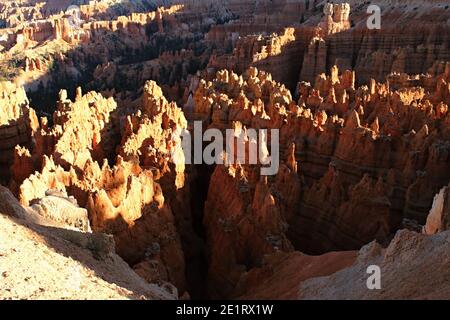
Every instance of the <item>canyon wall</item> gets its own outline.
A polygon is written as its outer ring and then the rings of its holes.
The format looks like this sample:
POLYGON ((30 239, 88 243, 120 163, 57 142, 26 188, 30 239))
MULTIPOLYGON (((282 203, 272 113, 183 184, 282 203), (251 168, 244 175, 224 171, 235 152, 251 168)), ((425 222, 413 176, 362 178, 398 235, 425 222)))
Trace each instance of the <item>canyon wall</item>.
POLYGON ((76 203, 87 210, 91 226, 94 231, 108 233, 114 236, 117 253, 131 265, 139 265, 138 269, 142 274, 142 262, 151 265, 143 276, 151 283, 160 283, 170 282, 176 285, 181 295, 186 291, 185 259, 179 235, 188 236, 190 224, 182 221, 189 218, 189 212, 184 212, 190 200, 183 190, 187 176, 182 165, 176 166, 168 162, 167 155, 181 147, 172 143, 172 134, 179 128, 185 128, 187 124, 183 114, 174 103, 167 102, 158 86, 153 82, 148 82, 145 87, 142 102, 138 107, 127 110, 117 110, 117 103, 111 98, 107 99, 94 92, 84 94, 78 88, 75 101, 68 100, 66 91, 61 90, 57 110, 53 116, 53 127, 47 126, 45 118, 41 119, 41 125, 34 138, 35 143, 31 149, 22 148, 17 153, 11 172, 13 176, 9 185, 17 194, 20 203, 24 206, 31 206, 42 201, 52 190, 74 198, 76 203), (189 228, 181 231, 177 227, 189 228))
MULTIPOLYGON (((294 0, 156 1, 126 5, 112 0, 82 4, 78 21, 65 9, 72 1, 0 3, 0 181, 6 209, 16 208, 27 223, 88 234, 92 231, 107 242, 107 254, 115 252, 142 278, 167 290, 166 298, 349 298, 443 297, 448 290, 443 280, 447 275, 446 253, 450 172, 450 28, 447 22, 450 11, 446 1, 378 1, 382 11, 380 31, 367 29, 367 3, 354 0, 336 3, 294 0), (203 128, 234 132, 223 144, 235 146, 251 130, 279 129, 279 146, 270 139, 276 135, 269 130, 260 148, 263 158, 252 165, 225 153, 217 165, 185 165, 179 130, 193 130, 194 121, 201 121, 203 128), (364 291, 359 275, 369 263, 379 263, 391 283, 385 292, 371 295, 364 291), (263 174, 264 162, 279 147, 278 173, 269 177, 263 174), (393 257, 413 261, 414 271, 393 257), (422 272, 428 275, 416 283, 403 277, 418 277, 422 272), (435 264, 439 274, 426 273, 435 264), (397 292, 399 281, 406 283, 397 292)), ((256 140, 244 139, 245 155, 249 157, 256 140)), ((15 224, 4 218, 5 230, 15 224)))
POLYGON ((9 168, 14 161, 15 149, 17 145, 28 147, 34 143, 32 137, 39 125, 35 111, 29 106, 29 102, 24 89, 9 82, 0 82, 0 107, 1 111, 0 118, 0 180, 4 184, 10 177, 10 173, 9 168))
MULTIPOLYGON (((293 248, 309 254, 320 254, 331 251, 354 250, 375 239, 384 244, 388 244, 394 232, 401 228, 406 219, 424 224, 435 194, 449 181, 448 134, 448 73, 450 65, 447 64, 445 72, 435 77, 427 76, 418 80, 423 87, 432 88, 432 92, 408 86, 392 91, 388 83, 378 83, 373 79, 370 86, 355 87, 355 74, 348 70, 340 75, 337 67, 332 68, 330 76, 318 75, 314 87, 306 83, 299 83, 300 96, 298 104, 293 101, 289 90, 273 81, 270 75, 251 67, 241 76, 225 70, 219 72, 212 82, 200 81, 193 97, 193 109, 189 119, 201 119, 210 127, 222 129, 271 128, 280 130, 280 146, 282 162, 278 176, 266 178, 259 177, 258 167, 232 166, 227 169, 218 165, 212 177, 206 205, 204 222, 207 230, 210 256, 210 282, 226 296, 245 271, 261 264, 263 255, 275 251, 291 252, 293 248), (271 222, 265 222, 266 200, 271 209, 271 222), (266 235, 261 245, 256 239, 262 235, 266 235), (230 266, 216 261, 234 261, 230 266), (252 227, 246 227, 247 221, 252 227)), ((393 82, 399 82, 400 75, 392 75, 393 82)))

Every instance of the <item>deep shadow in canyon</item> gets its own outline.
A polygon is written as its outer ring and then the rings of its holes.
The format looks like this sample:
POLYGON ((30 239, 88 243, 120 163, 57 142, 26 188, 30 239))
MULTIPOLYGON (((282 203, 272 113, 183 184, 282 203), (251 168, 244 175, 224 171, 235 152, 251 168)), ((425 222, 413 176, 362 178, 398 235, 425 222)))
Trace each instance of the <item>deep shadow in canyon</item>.
MULTIPOLYGON (((47 76, 51 79, 45 87, 39 79, 30 86, 38 89, 27 92, 32 104, 40 115, 49 115, 53 113, 60 89, 67 89, 69 98, 75 100, 76 87, 82 87, 83 91, 116 91, 110 95, 119 99, 126 97, 125 104, 138 99, 142 94, 142 86, 146 80, 155 80, 162 88, 166 97, 177 102, 180 108, 186 102, 185 90, 189 85, 189 78, 199 73, 207 79, 206 68, 214 51, 204 40, 204 36, 208 29, 200 30, 192 37, 182 39, 176 35, 157 34, 157 25, 151 24, 146 27, 146 35, 151 41, 136 48, 127 47, 124 42, 121 47, 114 46, 107 57, 98 54, 97 50, 87 50, 82 46, 66 54, 76 68, 83 71, 79 77, 73 78, 65 71, 64 62, 57 61, 47 76), (187 57, 179 57, 172 62, 163 61, 155 70, 157 76, 149 77, 142 71, 146 62, 160 59, 161 55, 168 54, 172 57, 184 50, 192 50, 187 57), (118 59, 114 66, 113 80, 109 83, 103 82, 103 78, 97 78, 95 74, 98 66, 108 67, 108 63, 118 59)), ((186 169, 192 176, 189 182, 189 211, 191 223, 185 230, 183 224, 177 220, 177 226, 186 260, 185 271, 188 290, 192 299, 209 299, 207 278, 209 266, 204 221, 205 204, 211 184, 211 176, 215 168, 204 164, 186 169), (195 232, 192 237, 188 236, 191 229, 195 232)), ((254 64, 260 69, 275 72, 274 78, 287 86, 297 101, 295 93, 299 75, 302 69, 307 46, 313 34, 300 28, 296 32, 296 40, 282 48, 280 55, 268 57, 254 64), (281 68, 280 61, 288 62, 281 68)), ((289 223, 287 237, 292 243, 295 249, 307 254, 318 255, 334 250, 358 250, 362 244, 349 241, 346 245, 332 243, 334 239, 322 239, 322 226, 319 222, 302 218, 289 223), (315 244, 328 241, 329 250, 315 244), (297 236, 295 230, 303 230, 303 235, 297 236)), ((338 159, 327 159, 320 169, 320 174, 307 168, 315 161, 309 159, 307 154, 300 157, 299 162, 305 164, 306 168, 302 169, 307 181, 306 186, 310 187, 313 182, 323 176, 331 163, 338 159)), ((332 48, 330 56, 326 61, 325 67, 328 71, 334 63, 334 58, 341 43, 345 43, 345 32, 331 37, 332 48)), ((350 69, 355 68, 363 36, 357 34, 358 40, 352 51, 350 69)), ((403 212, 395 212, 393 228, 389 231, 393 234, 399 229, 403 212)), ((101 29, 98 33, 105 32, 104 36, 120 42, 121 33, 101 29)), ((352 183, 346 183, 344 190, 360 181, 360 175, 355 172, 352 183)), ((239 73, 245 72, 249 65, 245 64, 231 68, 239 73)), ((314 208, 299 206, 296 213, 311 211, 315 213, 314 208)), ((141 258, 125 259, 132 267, 141 258)), ((114 164, 114 155, 108 158, 110 165, 114 164)), ((245 261, 246 269, 251 269, 252 263, 245 261)), ((369 79, 362 79, 361 83, 368 83, 369 79)), ((218 21, 219 25, 227 21, 218 21)), ((178 213, 184 210, 177 208, 178 213)))

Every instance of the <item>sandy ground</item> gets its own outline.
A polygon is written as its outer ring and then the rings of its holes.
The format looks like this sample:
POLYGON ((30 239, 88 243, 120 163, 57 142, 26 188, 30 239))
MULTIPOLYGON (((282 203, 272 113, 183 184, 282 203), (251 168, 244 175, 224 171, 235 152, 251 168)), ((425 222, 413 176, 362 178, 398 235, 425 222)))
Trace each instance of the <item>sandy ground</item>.
POLYGON ((0 299, 171 299, 175 298, 162 288, 147 283, 129 268, 127 264, 118 256, 114 253, 99 259, 89 250, 63 239, 55 234, 54 229, 35 225, 21 220, 0 214, 0 299))

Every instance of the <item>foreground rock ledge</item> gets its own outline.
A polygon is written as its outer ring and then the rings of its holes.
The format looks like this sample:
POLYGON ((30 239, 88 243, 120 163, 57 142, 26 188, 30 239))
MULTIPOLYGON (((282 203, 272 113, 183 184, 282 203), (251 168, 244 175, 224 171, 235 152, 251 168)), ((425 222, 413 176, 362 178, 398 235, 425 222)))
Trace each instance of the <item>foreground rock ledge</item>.
POLYGON ((149 284, 135 273, 114 251, 114 244, 109 236, 98 234, 92 234, 52 227, 41 226, 15 216, 25 214, 18 203, 13 203, 7 206, 0 206, 0 300, 9 299, 54 299, 61 300, 68 299, 72 300, 95 299, 177 299, 177 293, 171 294, 165 289, 153 284, 149 284))

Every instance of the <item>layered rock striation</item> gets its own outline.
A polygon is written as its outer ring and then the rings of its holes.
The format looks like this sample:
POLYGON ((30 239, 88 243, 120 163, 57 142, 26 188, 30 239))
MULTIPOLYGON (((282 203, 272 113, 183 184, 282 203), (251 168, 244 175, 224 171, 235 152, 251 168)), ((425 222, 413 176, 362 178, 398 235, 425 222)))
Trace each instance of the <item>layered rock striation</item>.
MULTIPOLYGON (((178 167, 169 163, 171 153, 181 146, 172 143, 172 134, 179 128, 186 128, 186 119, 175 103, 168 103, 159 87, 153 82, 148 82, 144 89, 141 105, 135 109, 117 111, 117 105, 112 98, 107 99, 92 91, 84 95, 79 88, 75 101, 69 100, 65 91, 61 91, 57 110, 54 114, 52 126, 46 126, 46 119, 41 119, 41 126, 36 134, 35 144, 31 150, 22 148, 16 155, 16 160, 12 168, 13 177, 10 184, 23 205, 39 211, 46 211, 49 191, 55 190, 73 198, 75 203, 86 209, 92 230, 112 234, 115 238, 117 252, 132 266, 145 259, 148 249, 157 244, 160 251, 155 261, 165 269, 160 278, 154 280, 174 283, 182 293, 186 290, 184 258, 173 210, 182 215, 179 210, 186 204, 181 190, 177 195, 176 191, 183 189, 185 182, 184 166, 178 167)), ((64 216, 63 208, 53 208, 64 216)))
MULTIPOLYGON (((308 83, 300 83, 298 89, 300 98, 296 104, 288 90, 274 81, 269 74, 252 68, 241 76, 225 70, 219 72, 212 82, 201 80, 193 97, 192 119, 201 120, 211 128, 227 129, 268 128, 280 130, 281 165, 277 176, 266 178, 260 177, 258 167, 234 166, 217 166, 212 177, 205 209, 204 225, 207 231, 210 256, 210 276, 215 288, 232 291, 232 284, 238 283, 239 273, 261 264, 263 255, 275 251, 289 252, 294 248, 310 254, 319 254, 330 251, 355 250, 374 239, 383 244, 388 244, 394 232, 400 228, 404 219, 412 219, 424 225, 435 194, 449 180, 448 137, 447 126, 448 118, 446 94, 442 94, 441 89, 448 80, 446 71, 435 77, 429 76, 421 79, 422 88, 406 86, 395 90, 390 88, 389 83, 377 83, 374 79, 369 86, 355 87, 355 74, 347 71, 340 75, 338 68, 333 67, 330 76, 319 75, 313 88, 308 83), (259 244, 254 229, 265 236, 265 245, 259 244), (270 222, 265 220, 266 200, 270 202, 270 222), (246 226, 248 220, 253 228, 245 232, 236 231, 246 226), (234 261, 232 267, 216 261, 234 261), (224 268, 231 270, 226 278, 224 268), (268 195, 259 194, 263 190, 268 190, 268 195), (245 249, 246 243, 250 243, 251 249, 245 249)), ((400 76, 392 75, 391 80, 400 76)))
MULTIPOLYGON (((61 251, 74 253, 107 274, 104 258, 113 257, 110 265, 122 271, 109 276, 131 280, 133 286, 121 289, 102 282, 102 296, 137 298, 136 294, 174 298, 364 298, 448 298, 446 253, 450 172, 450 66, 448 4, 444 1, 378 2, 382 11, 380 31, 368 28, 367 2, 353 1, 326 4, 320 1, 125 1, 110 0, 83 4, 77 13, 66 8, 73 2, 2 1, 0 11, 0 182, 11 190, 0 187, 0 209, 16 217, 1 219, 6 233, 18 228, 27 239, 41 233, 60 249, 65 240, 75 245, 61 251), (195 138, 195 121, 224 134, 223 147, 236 146, 242 136, 267 129, 267 142, 259 143, 259 158, 253 165, 225 151, 215 155, 222 162, 198 166, 185 163, 180 132, 191 130, 195 138), (369 293, 362 279, 369 264, 378 264, 386 275, 384 291, 369 293), (280 156, 276 173, 268 176, 262 173, 273 153, 280 156), (148 282, 165 288, 163 293, 150 289, 148 282), (436 266, 439 275, 427 272, 431 265, 436 266), (129 267, 148 283, 144 284, 129 267)), ((242 144, 248 161, 257 140, 247 137, 242 144)), ((40 297, 16 292, 7 297, 40 297)), ((46 257, 47 244, 36 253, 46 257)), ((50 257, 67 263, 59 254, 50 257)))

